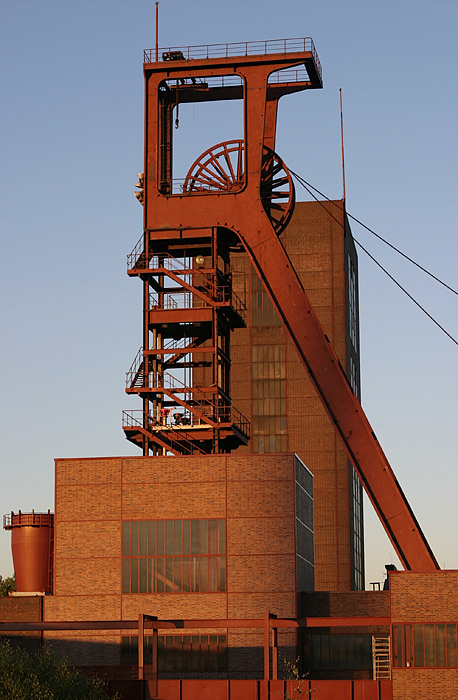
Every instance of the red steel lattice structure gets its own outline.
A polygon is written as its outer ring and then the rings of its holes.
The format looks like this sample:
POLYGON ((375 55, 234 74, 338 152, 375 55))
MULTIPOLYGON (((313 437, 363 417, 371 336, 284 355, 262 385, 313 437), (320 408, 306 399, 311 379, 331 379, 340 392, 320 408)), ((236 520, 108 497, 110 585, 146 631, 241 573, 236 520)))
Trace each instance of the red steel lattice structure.
POLYGON ((232 407, 229 394, 230 330, 243 324, 243 303, 235 299, 231 289, 230 252, 244 246, 292 340, 404 567, 418 571, 435 571, 439 566, 334 352, 278 237, 290 218, 294 202, 294 190, 288 170, 274 150, 278 100, 285 94, 322 86, 320 64, 311 39, 272 42, 167 49, 145 54, 145 173, 139 183, 144 209, 144 236, 129 258, 128 273, 143 279, 143 346, 128 375, 127 391, 143 397, 143 412, 123 414, 126 437, 142 447, 144 455, 169 451, 177 454, 228 451, 249 440, 248 422, 232 407), (177 187, 173 179, 173 113, 180 103, 243 99, 245 139, 225 142, 209 148, 191 167, 183 184, 177 187), (197 387, 192 378, 203 368, 210 369, 211 382, 197 387), (166 411, 174 411, 181 406, 181 423, 172 426, 166 411))

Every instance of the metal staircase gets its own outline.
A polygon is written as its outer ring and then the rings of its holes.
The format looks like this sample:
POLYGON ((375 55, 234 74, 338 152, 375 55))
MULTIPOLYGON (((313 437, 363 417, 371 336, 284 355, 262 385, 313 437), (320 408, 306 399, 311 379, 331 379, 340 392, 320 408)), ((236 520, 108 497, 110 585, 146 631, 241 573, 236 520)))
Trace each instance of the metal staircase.
POLYGON ((249 421, 232 405, 229 393, 230 362, 229 357, 230 333, 233 328, 245 326, 246 308, 242 300, 233 292, 229 256, 228 241, 216 227, 199 231, 186 241, 155 240, 155 232, 146 232, 128 257, 128 275, 140 278, 144 284, 143 329, 143 343, 126 375, 126 393, 139 395, 143 402, 143 411, 124 411, 123 416, 123 429, 128 440, 141 447, 145 455, 166 453, 183 454, 226 452, 248 442, 250 435, 249 421))

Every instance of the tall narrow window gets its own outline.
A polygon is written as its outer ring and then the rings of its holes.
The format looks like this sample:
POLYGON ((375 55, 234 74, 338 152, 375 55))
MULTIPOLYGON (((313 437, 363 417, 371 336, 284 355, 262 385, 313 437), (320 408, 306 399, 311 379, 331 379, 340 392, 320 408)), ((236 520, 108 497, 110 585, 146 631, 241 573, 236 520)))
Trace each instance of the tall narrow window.
POLYGON ((285 360, 285 345, 256 345, 252 347, 253 418, 252 428, 253 436, 253 452, 285 452, 287 448, 286 423, 286 395, 285 360))

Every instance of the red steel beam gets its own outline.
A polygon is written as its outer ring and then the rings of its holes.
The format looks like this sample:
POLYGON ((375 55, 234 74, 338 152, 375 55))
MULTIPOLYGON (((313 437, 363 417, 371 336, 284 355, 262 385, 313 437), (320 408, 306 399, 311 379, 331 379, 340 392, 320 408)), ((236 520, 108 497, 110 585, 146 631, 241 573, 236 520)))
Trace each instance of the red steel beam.
MULTIPOLYGON (((286 628, 358 627, 385 626, 390 625, 390 618, 378 616, 366 617, 337 617, 279 618, 274 617, 241 619, 237 618, 219 619, 149 620, 145 614, 141 624, 144 630, 191 629, 242 629, 267 628, 271 629, 286 628)), ((14 622, 0 623, 0 633, 18 631, 32 631, 117 630, 139 630, 139 619, 135 620, 43 622, 38 623, 14 622)))
POLYGON ((374 507, 403 565, 407 570, 432 571, 439 569, 438 563, 404 494, 368 420, 322 327, 283 246, 264 215, 264 223, 261 216, 248 228, 241 228, 237 231, 255 266, 313 382, 323 404, 340 437, 374 507))

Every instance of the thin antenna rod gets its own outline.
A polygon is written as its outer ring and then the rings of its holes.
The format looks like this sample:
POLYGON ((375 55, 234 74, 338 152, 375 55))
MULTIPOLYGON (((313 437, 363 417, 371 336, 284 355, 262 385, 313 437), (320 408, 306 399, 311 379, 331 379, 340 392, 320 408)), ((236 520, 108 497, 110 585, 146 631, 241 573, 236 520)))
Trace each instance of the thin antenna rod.
POLYGON ((158 61, 158 8, 159 2, 155 2, 156 8, 156 33, 155 52, 155 58, 156 64, 158 61))
POLYGON ((342 88, 339 89, 340 95, 340 110, 341 132, 341 149, 342 171, 343 195, 343 199, 346 200, 345 173, 344 147, 343 123, 342 95, 342 88))

